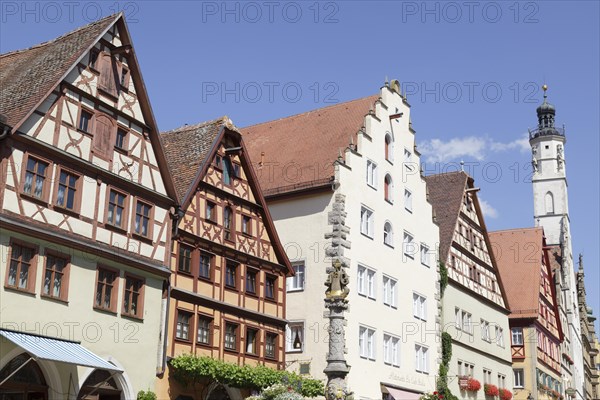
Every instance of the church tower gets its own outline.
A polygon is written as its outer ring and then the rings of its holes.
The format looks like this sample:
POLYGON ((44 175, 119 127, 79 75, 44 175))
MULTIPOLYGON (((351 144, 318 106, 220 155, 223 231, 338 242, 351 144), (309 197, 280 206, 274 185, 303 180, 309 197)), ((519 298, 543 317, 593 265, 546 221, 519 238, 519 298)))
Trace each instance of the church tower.
POLYGON ((564 150, 566 139, 564 126, 560 128, 555 126, 556 108, 547 101, 547 86, 543 84, 544 98, 543 103, 537 108, 538 128, 529 131, 529 140, 532 150, 534 217, 537 225, 543 227, 547 245, 553 248, 550 252, 560 265, 560 272, 556 275, 557 294, 559 305, 559 311, 564 337, 561 354, 563 354, 562 367, 563 386, 560 391, 578 399, 583 398, 583 359, 578 301, 570 231, 570 223, 568 207, 568 188, 566 176, 566 165, 564 150))

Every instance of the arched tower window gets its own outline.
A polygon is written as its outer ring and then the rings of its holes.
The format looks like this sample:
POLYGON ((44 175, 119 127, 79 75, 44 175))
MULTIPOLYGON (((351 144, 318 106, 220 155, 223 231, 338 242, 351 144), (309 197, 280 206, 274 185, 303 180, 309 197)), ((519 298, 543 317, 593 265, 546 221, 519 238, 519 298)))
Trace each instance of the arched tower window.
POLYGON ((0 372, 0 382, 3 382, 7 377, 11 376, 7 381, 3 383, 0 393, 7 393, 8 398, 13 399, 47 399, 48 395, 48 387, 42 372, 38 365, 26 352, 17 356, 10 361, 6 365, 0 372), (20 368, 16 373, 13 372, 20 368))
POLYGON ((384 244, 388 245, 393 247, 393 230, 392 226, 390 222, 386 222, 384 226, 384 244))
POLYGON ((393 182, 391 176, 387 173, 384 180, 384 192, 385 200, 389 202, 393 202, 393 182))
POLYGON ((546 214, 554 214, 555 210, 554 209, 554 200, 553 195, 551 192, 547 192, 545 196, 545 206, 546 214))
POLYGON ((390 134, 386 134, 385 139, 385 159, 389 161, 393 161, 393 153, 394 147, 393 140, 390 134))

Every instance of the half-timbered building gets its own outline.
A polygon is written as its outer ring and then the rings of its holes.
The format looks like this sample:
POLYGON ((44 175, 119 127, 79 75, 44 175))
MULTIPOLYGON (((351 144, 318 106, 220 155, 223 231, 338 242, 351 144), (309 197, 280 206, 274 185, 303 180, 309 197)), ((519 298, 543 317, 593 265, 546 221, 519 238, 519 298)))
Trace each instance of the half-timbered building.
POLYGON ((515 400, 524 400, 532 396, 536 399, 557 399, 565 396, 561 374, 561 344, 563 340, 563 332, 560 321, 556 289, 554 283, 555 277, 551 267, 550 252, 545 240, 543 227, 490 232, 490 236, 501 277, 506 284, 506 294, 511 305, 510 324, 511 331, 510 342, 513 369, 515 400))
MULTIPOLYGON (((181 206, 174 230, 174 239, 171 251, 171 297, 168 322, 169 332, 167 355, 171 357, 187 353, 215 358, 240 365, 262 365, 283 370, 285 359, 285 279, 293 272, 279 240, 259 186, 241 135, 226 116, 220 119, 161 133, 163 142, 181 206)), ((170 378, 168 369, 159 385, 158 398, 220 398, 221 395, 240 400, 242 393, 238 389, 211 384, 183 387, 170 378)))
POLYGON ((0 249, 2 254, 0 280, 1 327, 0 364, 0 397, 14 399, 133 399, 139 390, 153 389, 163 347, 165 301, 163 294, 171 272, 165 265, 170 260, 171 222, 170 209, 176 205, 176 192, 169 175, 158 132, 130 36, 123 15, 119 14, 104 18, 51 41, 0 56, 0 110, 2 125, 0 132, 0 249))
POLYGON ((505 291, 493 254, 477 193, 479 189, 474 186, 474 180, 462 171, 426 176, 429 198, 436 214, 435 219, 440 225, 439 253, 447 271, 448 283, 442 298, 442 328, 452 336, 452 355, 449 366, 449 390, 463 400, 479 390, 483 390, 486 384, 495 387, 494 391, 501 389, 512 390, 510 344, 507 339, 509 324, 508 318, 509 312, 505 291))

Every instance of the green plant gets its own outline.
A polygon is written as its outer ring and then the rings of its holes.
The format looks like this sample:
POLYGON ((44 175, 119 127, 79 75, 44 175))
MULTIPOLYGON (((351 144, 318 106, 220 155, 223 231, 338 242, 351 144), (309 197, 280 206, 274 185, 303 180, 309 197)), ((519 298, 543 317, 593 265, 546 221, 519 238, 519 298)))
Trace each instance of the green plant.
POLYGON ((142 390, 138 392, 136 400, 157 400, 157 395, 152 391, 150 390, 146 391, 142 390))
POLYGON ((440 284, 440 290, 442 297, 448 284, 448 270, 444 262, 440 260, 439 264, 440 284))
MULTIPOLYGON (((457 400, 457 397, 453 395, 448 387, 448 380, 447 376, 449 369, 449 364, 451 359, 452 351, 452 338, 450 334, 444 331, 441 336, 442 346, 442 361, 439 367, 437 386, 438 391, 433 393, 446 400, 457 400)), ((434 399, 427 399, 430 400, 436 400, 434 399)))
POLYGON ((420 400, 443 400, 444 398, 443 394, 437 391, 432 392, 434 393, 426 393, 420 396, 419 399, 420 400))
MULTIPOLYGON (((173 371, 173 378, 184 385, 190 385, 206 380, 228 385, 233 387, 260 390, 269 388, 276 384, 283 384, 286 389, 291 388, 305 397, 324 396, 324 383, 315 379, 305 378, 291 372, 273 369, 265 366, 252 366, 246 365, 240 366, 208 357, 199 357, 189 354, 185 354, 172 359, 169 363, 173 371)), ((275 395, 267 400, 275 400, 275 395)))

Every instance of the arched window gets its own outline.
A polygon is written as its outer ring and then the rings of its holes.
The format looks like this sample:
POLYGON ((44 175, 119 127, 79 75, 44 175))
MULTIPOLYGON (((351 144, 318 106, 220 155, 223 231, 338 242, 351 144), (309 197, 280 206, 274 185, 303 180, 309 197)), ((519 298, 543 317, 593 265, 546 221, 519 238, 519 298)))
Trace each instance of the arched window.
POLYGON ((553 195, 551 192, 547 192, 545 196, 545 204, 546 214, 554 214, 554 202, 553 195))
POLYGON ((109 371, 96 369, 93 373, 90 374, 83 384, 77 398, 78 400, 97 399, 117 399, 121 398, 122 391, 119 387, 109 371), (97 392, 101 393, 99 397, 97 392))
POLYGON ((386 134, 385 139, 385 159, 389 161, 393 161, 393 155, 394 145, 393 140, 390 134, 386 134))
POLYGON ((225 233, 225 240, 232 240, 232 232, 231 234, 233 223, 233 214, 232 209, 228 206, 224 208, 223 219, 223 225, 225 233))
POLYGON ((393 231, 392 226, 390 222, 386 222, 384 226, 384 244, 388 245, 393 247, 393 231))
POLYGON ((46 399, 48 395, 48 387, 42 372, 38 365, 27 353, 23 353, 12 359, 0 372, 0 383, 10 376, 8 380, 2 384, 2 389, 0 393, 7 393, 8 398, 13 399, 46 399))
POLYGON ((391 177, 388 173, 385 177, 384 182, 384 192, 385 200, 389 202, 393 202, 393 182, 391 177))

